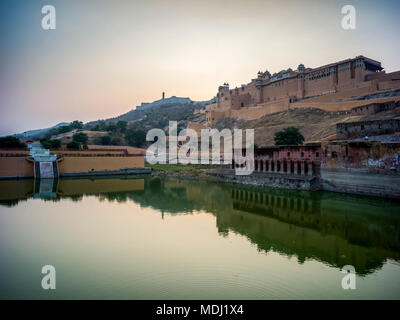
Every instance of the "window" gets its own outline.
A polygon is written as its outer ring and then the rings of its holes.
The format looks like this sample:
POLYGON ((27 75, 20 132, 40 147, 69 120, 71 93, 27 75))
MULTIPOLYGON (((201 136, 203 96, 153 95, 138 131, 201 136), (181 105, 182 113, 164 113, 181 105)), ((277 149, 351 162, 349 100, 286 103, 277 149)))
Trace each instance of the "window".
POLYGON ((304 152, 301 152, 301 156, 303 159, 304 155, 304 152))
POLYGON ((365 129, 364 125, 361 125, 361 130, 364 130, 365 129))
POLYGON ((319 152, 316 152, 316 158, 319 158, 319 152))
POLYGON ((287 152, 287 157, 290 157, 290 152, 287 152))

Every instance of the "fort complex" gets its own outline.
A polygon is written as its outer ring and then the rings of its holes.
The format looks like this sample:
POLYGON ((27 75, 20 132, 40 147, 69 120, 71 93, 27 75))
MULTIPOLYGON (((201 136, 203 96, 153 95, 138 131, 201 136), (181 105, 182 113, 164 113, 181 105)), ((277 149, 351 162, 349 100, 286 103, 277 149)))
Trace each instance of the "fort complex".
POLYGON ((363 106, 375 103, 388 103, 400 101, 400 86, 400 71, 386 73, 383 69, 380 62, 363 56, 356 57, 314 68, 307 68, 301 63, 296 70, 288 69, 271 75, 268 71, 258 73, 256 78, 249 83, 238 88, 230 89, 229 84, 225 83, 219 87, 215 103, 206 106, 206 125, 211 126, 223 118, 227 117, 248 120, 252 120, 268 114, 295 108, 313 107, 328 111, 348 111, 359 112, 363 110, 363 106))

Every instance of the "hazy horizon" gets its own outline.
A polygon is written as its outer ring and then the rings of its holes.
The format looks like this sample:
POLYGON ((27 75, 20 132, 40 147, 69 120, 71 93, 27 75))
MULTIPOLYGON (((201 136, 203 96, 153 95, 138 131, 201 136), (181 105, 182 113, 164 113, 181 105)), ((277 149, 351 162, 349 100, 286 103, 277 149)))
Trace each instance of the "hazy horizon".
POLYGON ((1 43, 0 76, 0 136, 53 126, 58 123, 79 120, 85 122, 117 116, 130 110, 141 103, 160 99, 163 91, 169 96, 187 97, 197 101, 208 100, 215 96, 218 86, 227 81, 232 88, 248 82, 260 71, 268 70, 272 73, 289 68, 296 69, 301 62, 307 67, 316 67, 340 60, 361 55, 380 61, 387 72, 400 70, 400 60, 398 54, 400 47, 400 20, 397 16, 400 6, 399 1, 311 1, 269 1, 255 0, 245 1, 142 1, 104 0, 79 2, 75 0, 18 0, 0 2, 0 39, 1 43), (341 29, 342 8, 346 3, 356 7, 357 30, 341 29), (42 17, 41 8, 45 5, 53 5, 56 10, 56 30, 43 30, 41 26, 42 17))

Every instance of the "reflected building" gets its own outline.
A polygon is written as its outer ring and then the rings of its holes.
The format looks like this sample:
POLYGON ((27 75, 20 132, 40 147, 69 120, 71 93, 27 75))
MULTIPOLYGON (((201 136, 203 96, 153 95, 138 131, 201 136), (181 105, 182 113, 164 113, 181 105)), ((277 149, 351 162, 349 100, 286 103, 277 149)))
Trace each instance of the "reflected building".
POLYGON ((216 230, 222 236, 228 236, 231 232, 245 237, 261 251, 266 253, 275 252, 288 257, 294 257, 301 263, 307 260, 316 260, 328 265, 339 268, 349 264, 354 266, 358 274, 363 275, 369 274, 382 267, 388 259, 400 261, 400 244, 399 233, 400 229, 399 202, 359 196, 335 193, 282 190, 235 184, 188 180, 164 177, 127 178, 106 177, 91 179, 63 179, 55 180, 52 185, 36 185, 33 180, 20 180, 0 181, 0 205, 13 206, 19 202, 33 197, 56 201, 66 198, 78 201, 85 195, 93 195, 103 200, 123 202, 131 201, 143 207, 150 207, 160 213, 160 218, 171 218, 180 214, 197 214, 201 212, 210 213, 216 217, 216 230))

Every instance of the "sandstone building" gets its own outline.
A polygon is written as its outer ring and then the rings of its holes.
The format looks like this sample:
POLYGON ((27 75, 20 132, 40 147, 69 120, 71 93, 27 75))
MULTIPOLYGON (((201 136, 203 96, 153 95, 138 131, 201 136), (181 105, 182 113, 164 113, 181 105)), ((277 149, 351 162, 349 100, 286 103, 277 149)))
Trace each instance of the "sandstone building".
POLYGON ((256 78, 249 83, 238 88, 230 89, 228 82, 219 87, 216 97, 216 103, 208 105, 206 109, 206 123, 210 126, 225 117, 249 120, 255 119, 266 114, 283 111, 292 108, 314 107, 329 111, 340 111, 347 110, 373 103, 382 103, 400 100, 400 92, 393 94, 388 94, 400 89, 400 71, 390 73, 386 73, 383 69, 380 62, 363 56, 356 57, 314 68, 307 68, 301 63, 296 70, 288 69, 271 75, 268 71, 258 73, 256 78))

